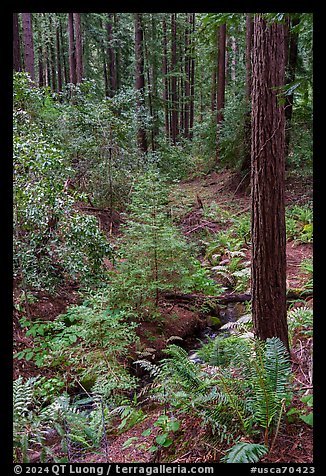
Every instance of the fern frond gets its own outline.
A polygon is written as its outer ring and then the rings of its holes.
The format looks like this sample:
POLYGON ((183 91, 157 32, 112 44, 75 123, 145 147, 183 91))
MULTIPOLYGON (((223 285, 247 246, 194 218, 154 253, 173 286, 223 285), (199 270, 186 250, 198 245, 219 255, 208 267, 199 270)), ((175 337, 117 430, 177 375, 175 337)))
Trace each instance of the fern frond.
POLYGON ((244 442, 240 442, 235 445, 230 449, 228 450, 226 455, 221 459, 221 462, 228 463, 253 463, 257 462, 268 452, 268 448, 264 445, 254 444, 244 442))

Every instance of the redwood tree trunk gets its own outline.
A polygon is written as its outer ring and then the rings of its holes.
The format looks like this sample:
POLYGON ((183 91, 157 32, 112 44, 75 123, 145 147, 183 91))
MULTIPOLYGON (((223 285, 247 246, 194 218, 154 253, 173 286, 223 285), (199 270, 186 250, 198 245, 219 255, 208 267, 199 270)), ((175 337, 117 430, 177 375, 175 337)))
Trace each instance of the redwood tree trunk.
MULTIPOLYGON (((299 17, 294 17, 291 22, 291 29, 289 35, 289 42, 288 59, 286 81, 288 83, 293 83, 295 80, 295 76, 297 60, 298 52, 298 33, 291 30, 300 23, 299 17)), ((285 157, 288 157, 289 148, 291 133, 291 123, 293 107, 293 101, 294 97, 293 93, 287 96, 286 95, 287 101, 285 111, 286 125, 285 148, 285 157)))
POLYGON ((163 62, 162 66, 163 80, 163 102, 164 106, 165 124, 165 131, 166 137, 169 137, 169 104, 168 106, 169 93, 168 80, 167 76, 168 72, 167 51, 167 32, 166 21, 164 18, 163 23, 163 62))
POLYGON ((224 24, 219 27, 218 36, 218 77, 217 100, 216 106, 217 110, 217 147, 216 151, 217 159, 218 161, 220 157, 219 144, 219 127, 223 120, 223 113, 225 98, 225 70, 226 48, 226 25, 224 24))
POLYGON ((76 74, 76 63, 75 50, 74 29, 74 20, 73 13, 68 13, 68 26, 69 48, 69 77, 70 83, 76 84, 77 83, 76 74))
POLYGON ((115 53, 112 45, 113 39, 113 21, 112 14, 110 13, 108 14, 107 31, 107 36, 108 44, 107 51, 109 70, 108 76, 110 96, 114 95, 117 89, 117 75, 116 66, 115 53))
POLYGON ((75 28, 75 48, 76 56, 75 54, 76 60, 76 80, 78 84, 82 82, 83 74, 83 58, 82 41, 81 26, 81 22, 80 13, 73 13, 73 17, 75 28))
POLYGON ((60 37, 59 24, 57 24, 56 27, 56 40, 57 60, 57 76, 58 74, 57 90, 58 92, 62 91, 62 69, 61 50, 60 37))
POLYGON ((29 73, 31 80, 33 81, 35 80, 34 59, 34 44, 33 40, 32 21, 32 13, 22 13, 23 34, 24 42, 24 55, 25 71, 29 73))
POLYGON ((172 121, 171 126, 172 138, 173 144, 176 144, 178 133, 178 109, 177 86, 177 79, 175 75, 177 71, 176 72, 177 56, 177 46, 176 23, 176 13, 172 13, 171 18, 171 68, 172 72, 171 83, 171 105, 172 109, 171 120, 172 121))
POLYGON ((22 69, 21 65, 20 48, 20 37, 19 32, 18 17, 18 13, 13 13, 13 69, 16 71, 21 71, 22 69))
POLYGON ((142 118, 140 116, 139 112, 141 108, 144 104, 144 89, 145 85, 144 76, 144 63, 143 40, 143 31, 141 21, 141 13, 134 13, 135 33, 135 48, 136 70, 136 83, 135 85, 136 89, 139 93, 137 103, 139 127, 138 128, 138 145, 141 150, 146 153, 147 151, 147 140, 142 118))
POLYGON ((192 13, 190 17, 191 19, 191 36, 190 45, 191 43, 190 50, 191 54, 190 69, 190 100, 189 129, 190 127, 189 134, 189 138, 191 139, 193 135, 194 115, 195 90, 195 47, 194 40, 193 36, 195 31, 195 13, 192 13))
POLYGON ((286 314, 286 252, 285 207, 284 193, 285 185, 285 160, 284 155, 285 127, 284 107, 278 104, 277 88, 284 85, 284 26, 280 24, 272 24, 268 26, 262 15, 258 14, 254 20, 252 95, 252 164, 251 168, 252 206, 252 275, 251 279, 253 323, 256 336, 264 340, 274 336, 280 338, 288 349, 289 345, 286 314))
POLYGON ((241 171, 249 175, 251 164, 251 113, 250 109, 251 95, 251 78, 252 74, 251 59, 252 50, 253 28, 253 23, 252 16, 249 12, 246 17, 246 100, 247 110, 244 121, 244 139, 245 137, 244 146, 244 157, 241 168, 241 171))

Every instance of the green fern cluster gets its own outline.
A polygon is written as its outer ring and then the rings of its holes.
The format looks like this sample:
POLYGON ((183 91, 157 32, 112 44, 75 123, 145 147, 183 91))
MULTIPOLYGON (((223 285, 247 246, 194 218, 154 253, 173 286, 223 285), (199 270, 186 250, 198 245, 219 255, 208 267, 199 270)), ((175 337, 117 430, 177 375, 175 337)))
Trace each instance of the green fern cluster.
POLYGON ((166 350, 168 357, 158 366, 145 361, 137 361, 141 366, 149 371, 155 379, 152 394, 155 399, 179 412, 189 412, 197 414, 219 440, 236 441, 241 435, 258 436, 263 432, 264 447, 269 447, 273 435, 275 440, 285 403, 289 396, 289 383, 291 372, 289 356, 282 342, 276 338, 269 339, 265 342, 237 337, 217 338, 206 354, 207 364, 200 366, 189 360, 186 350, 171 344, 166 350))

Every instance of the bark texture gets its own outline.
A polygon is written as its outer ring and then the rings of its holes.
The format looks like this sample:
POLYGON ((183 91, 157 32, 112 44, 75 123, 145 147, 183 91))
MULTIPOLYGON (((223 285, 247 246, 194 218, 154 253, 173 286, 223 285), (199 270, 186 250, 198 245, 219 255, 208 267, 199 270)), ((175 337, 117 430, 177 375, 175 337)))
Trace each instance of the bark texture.
POLYGON ((76 72, 76 62, 75 49, 74 28, 74 22, 73 13, 68 13, 68 26, 69 48, 69 77, 70 83, 76 84, 77 83, 76 72))
POLYGON ((285 122, 284 107, 278 104, 277 96, 279 92, 277 88, 284 85, 284 26, 280 24, 274 24, 268 25, 261 15, 256 15, 254 21, 252 93, 252 157, 251 176, 252 198, 252 280, 251 287, 253 322, 256 335, 263 340, 275 336, 281 339, 288 349, 288 335, 286 315, 286 252, 285 207, 284 193, 285 185, 285 159, 284 155, 285 135, 285 122))
POLYGON ((82 82, 83 74, 83 58, 82 41, 81 26, 81 22, 80 13, 73 13, 73 16, 75 28, 75 40, 76 62, 76 79, 77 83, 81 83, 82 82))
POLYGON ((138 146, 143 152, 147 152, 147 141, 146 134, 141 116, 140 110, 144 103, 144 89, 145 85, 144 76, 144 61, 143 38, 143 31, 141 21, 141 14, 135 12, 134 16, 135 30, 135 48, 136 70, 136 83, 135 85, 136 89, 139 93, 137 104, 139 125, 138 132, 138 146))
POLYGON ((20 47, 20 38, 19 34, 18 17, 18 13, 13 13, 13 69, 16 71, 21 71, 21 66, 20 47))
POLYGON ((34 45, 33 41, 32 20, 32 13, 22 13, 23 34, 24 40, 24 55, 25 71, 29 73, 31 80, 33 81, 35 80, 34 59, 34 45))

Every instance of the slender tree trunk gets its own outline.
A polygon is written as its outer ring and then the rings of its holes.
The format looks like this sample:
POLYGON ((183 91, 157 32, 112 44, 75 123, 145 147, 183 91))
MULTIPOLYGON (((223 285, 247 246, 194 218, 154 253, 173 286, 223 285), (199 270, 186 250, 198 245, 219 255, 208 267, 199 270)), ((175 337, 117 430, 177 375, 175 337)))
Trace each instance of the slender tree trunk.
MULTIPOLYGON (((116 49, 116 51, 115 59, 116 59, 115 67, 116 73, 116 90, 118 91, 121 87, 121 47, 119 43, 116 49)), ((113 22, 115 31, 118 31, 119 27, 119 19, 116 13, 114 13, 113 16, 113 22)))
POLYGON ((82 82, 83 74, 83 56, 82 41, 81 26, 81 22, 80 13, 73 13, 73 18, 75 29, 75 48, 76 56, 75 54, 76 60, 76 79, 77 83, 81 83, 82 82))
POLYGON ((68 71, 67 60, 65 52, 66 51, 63 39, 62 25, 60 17, 59 19, 59 23, 60 41, 62 53, 62 59, 64 78, 64 82, 66 85, 69 81, 68 75, 68 71))
POLYGON ((236 39, 233 35, 230 39, 231 41, 232 56, 231 67, 231 80, 234 81, 236 80, 236 62, 237 46, 236 39))
POLYGON ((135 33, 135 49, 136 71, 136 82, 135 87, 139 94, 137 104, 139 125, 138 130, 138 145, 141 150, 146 153, 147 151, 147 143, 146 134, 142 118, 140 116, 140 110, 144 103, 144 89, 145 85, 144 76, 144 64, 143 41, 143 31, 141 21, 142 18, 140 13, 134 13, 135 33))
POLYGON ((108 44, 107 51, 109 71, 108 77, 109 81, 109 86, 110 94, 111 98, 115 93, 117 89, 117 74, 116 67, 115 52, 113 46, 113 18, 112 13, 108 13, 107 30, 107 38, 108 44))
MULTIPOLYGON (((298 33, 292 29, 299 24, 300 20, 298 17, 294 17, 291 22, 291 29, 289 33, 289 44, 288 57, 287 68, 286 83, 293 83, 295 79, 296 68, 298 52, 298 33)), ((293 107, 293 101, 294 97, 293 93, 286 96, 287 99, 285 111, 286 125, 285 148, 285 157, 287 158, 289 151, 289 147, 291 135, 291 123, 293 107)))
POLYGON ((219 27, 218 36, 218 79, 217 102, 216 106, 217 108, 217 139, 216 156, 218 162, 220 158, 219 141, 219 129, 221 124, 223 120, 223 113, 225 98, 225 65, 226 43, 226 25, 224 24, 219 27))
POLYGON ((155 20, 155 15, 151 13, 151 35, 154 48, 152 56, 151 72, 152 82, 153 113, 153 150, 156 150, 157 144, 157 138, 159 131, 158 106, 158 96, 157 75, 158 65, 156 45, 157 45, 157 30, 155 20))
POLYGON ((51 68, 52 86, 52 90, 54 93, 57 89, 56 64, 56 58, 55 53, 54 42, 53 40, 55 35, 54 34, 54 30, 52 18, 51 13, 49 16, 49 40, 50 58, 51 68))
POLYGON ((178 136, 178 109, 177 86, 176 70, 177 60, 177 38, 176 17, 176 13, 172 13, 171 18, 171 33, 172 37, 171 40, 171 67, 172 73, 171 84, 172 116, 172 138, 173 144, 175 144, 178 136))
POLYGON ((191 51, 190 74, 190 101, 189 124, 189 138, 191 139, 193 136, 194 114, 195 92, 195 53, 194 38, 193 38, 195 30, 195 13, 192 13, 191 16, 191 46, 190 51, 191 51))
POLYGON ((167 139, 170 135, 169 124, 169 107, 168 103, 169 97, 169 91, 167 73, 168 75, 167 50, 167 32, 166 21, 167 20, 163 19, 163 62, 162 66, 163 80, 163 102, 164 106, 165 126, 165 132, 167 139))
POLYGON ((250 13, 246 15, 246 103, 247 111, 245 115, 244 122, 244 158, 241 167, 241 172, 246 173, 249 179, 249 175, 251 164, 251 112, 250 108, 251 98, 251 77, 252 73, 251 58, 252 51, 253 29, 253 23, 252 16, 250 13))
POLYGON ((190 66, 191 62, 190 51, 190 40, 189 36, 191 31, 191 14, 187 14, 187 22, 188 24, 186 28, 185 37, 185 102, 184 123, 185 137, 189 139, 190 112, 190 66))
POLYGON ((34 55, 34 44, 33 40, 32 21, 32 13, 22 13, 23 34, 24 42, 24 57, 25 71, 29 73, 31 79, 34 83, 35 78, 34 55))
POLYGON ((69 48, 69 77, 70 83, 77 84, 76 69, 75 45, 74 32, 74 20, 73 13, 68 13, 68 26, 69 48))
POLYGON ((57 23, 56 28, 56 40, 57 60, 57 75, 58 79, 57 86, 57 91, 60 92, 62 91, 62 84, 63 86, 62 79, 62 62, 61 57, 62 59, 61 51, 60 36, 59 23, 57 23))
POLYGON ((21 63, 20 42, 20 38, 18 20, 18 13, 13 13, 13 69, 16 71, 20 71, 22 70, 21 63))
POLYGON ((285 127, 284 107, 278 104, 278 87, 284 86, 284 26, 280 24, 267 25, 266 20, 258 13, 254 20, 252 94, 252 167, 251 171, 252 195, 252 278, 251 284, 253 323, 256 336, 263 340, 276 336, 289 348, 286 314, 286 244, 285 221, 285 160, 284 155, 285 127))

